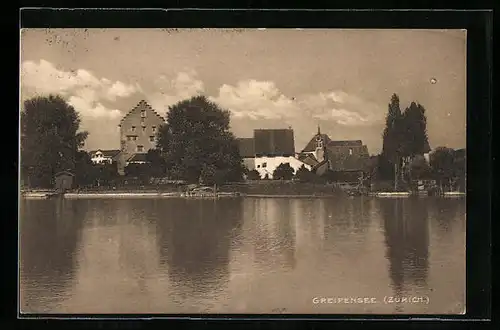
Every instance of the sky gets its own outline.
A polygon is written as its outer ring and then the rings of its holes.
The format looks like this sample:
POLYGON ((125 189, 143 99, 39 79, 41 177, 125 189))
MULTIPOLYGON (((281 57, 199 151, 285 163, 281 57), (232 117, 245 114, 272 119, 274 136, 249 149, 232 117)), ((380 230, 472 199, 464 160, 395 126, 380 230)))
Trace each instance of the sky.
POLYGON ((21 34, 21 102, 36 95, 60 94, 80 113, 81 129, 90 132, 84 149, 120 149, 118 121, 143 98, 161 115, 165 115, 169 106, 189 97, 202 94, 231 112, 231 129, 237 137, 251 137, 255 128, 294 128, 296 152, 302 150, 319 128, 335 140, 362 140, 371 154, 379 154, 382 144, 382 135, 389 101, 393 92, 399 95, 403 109, 413 101, 422 104, 426 110, 428 135, 431 148, 442 146, 464 148, 466 141, 466 30, 353 30, 331 29, 29 29, 22 29, 21 34))

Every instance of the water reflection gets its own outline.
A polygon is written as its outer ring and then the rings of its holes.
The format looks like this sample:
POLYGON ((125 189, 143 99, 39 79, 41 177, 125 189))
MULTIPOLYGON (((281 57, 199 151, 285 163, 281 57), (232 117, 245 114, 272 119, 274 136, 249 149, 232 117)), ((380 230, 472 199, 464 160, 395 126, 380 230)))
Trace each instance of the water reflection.
POLYGON ((389 261, 389 272, 392 282, 394 294, 399 295, 407 293, 414 287, 421 289, 426 287, 428 274, 429 261, 429 235, 428 212, 426 201, 422 199, 388 200, 380 199, 379 204, 383 218, 382 221, 385 234, 386 252, 386 256, 389 261))
POLYGON ((84 204, 62 199, 56 199, 47 201, 27 200, 21 201, 20 208, 20 261, 21 293, 20 306, 22 312, 48 312, 55 308, 65 299, 65 293, 72 285, 75 275, 75 253, 81 237, 81 232, 88 207, 84 204))
POLYGON ((251 232, 253 233, 253 245, 255 261, 260 270, 267 271, 277 266, 287 269, 293 269, 296 263, 295 256, 295 226, 292 224, 294 219, 292 215, 291 204, 292 202, 288 199, 253 199, 251 208, 257 210, 252 219, 254 222, 251 232))
POLYGON ((159 237, 159 249, 162 263, 166 266, 169 278, 177 293, 182 296, 193 294, 198 295, 207 295, 223 288, 229 279, 229 253, 233 237, 237 236, 242 224, 242 200, 173 200, 168 203, 158 204, 159 217, 157 221, 157 229, 159 237))

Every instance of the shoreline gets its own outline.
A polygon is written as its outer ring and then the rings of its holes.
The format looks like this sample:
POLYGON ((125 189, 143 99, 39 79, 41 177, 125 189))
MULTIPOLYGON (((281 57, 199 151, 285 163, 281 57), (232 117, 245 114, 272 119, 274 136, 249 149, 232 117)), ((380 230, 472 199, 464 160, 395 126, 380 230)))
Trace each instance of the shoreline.
POLYGON ((61 197, 65 199, 96 199, 107 198, 111 199, 130 198, 173 198, 196 199, 209 199, 232 198, 246 197, 247 198, 293 198, 314 199, 338 197, 348 198, 359 197, 394 198, 418 198, 427 197, 456 198, 466 198, 466 193, 453 192, 445 194, 441 196, 435 196, 421 195, 402 192, 386 192, 370 193, 366 195, 361 195, 351 196, 347 193, 299 194, 281 194, 275 193, 268 194, 219 192, 216 196, 212 194, 206 194, 186 196, 185 193, 177 192, 132 191, 122 192, 110 191, 88 192, 68 192, 63 194, 59 194, 52 192, 45 191, 43 192, 30 192, 22 193, 20 199, 47 199, 61 197))

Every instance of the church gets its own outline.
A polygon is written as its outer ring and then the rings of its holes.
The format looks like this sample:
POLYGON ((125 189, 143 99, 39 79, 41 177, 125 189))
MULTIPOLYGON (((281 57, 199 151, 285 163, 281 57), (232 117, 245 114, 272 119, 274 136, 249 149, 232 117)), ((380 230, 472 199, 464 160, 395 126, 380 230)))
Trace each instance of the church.
POLYGON ((318 130, 298 156, 299 160, 311 166, 313 171, 319 175, 323 175, 328 172, 332 173, 338 181, 355 182, 359 180, 365 170, 370 157, 367 146, 363 144, 361 140, 331 140, 327 134, 322 134, 319 125, 318 130))

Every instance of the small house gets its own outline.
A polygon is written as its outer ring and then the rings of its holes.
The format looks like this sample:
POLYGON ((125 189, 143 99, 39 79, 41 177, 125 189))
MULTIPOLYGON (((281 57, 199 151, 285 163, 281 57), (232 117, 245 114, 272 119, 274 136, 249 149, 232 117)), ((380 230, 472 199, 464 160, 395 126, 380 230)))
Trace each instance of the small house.
POLYGON ((64 192, 68 190, 72 189, 74 181, 74 174, 68 171, 62 171, 55 174, 55 189, 60 192, 64 192))

